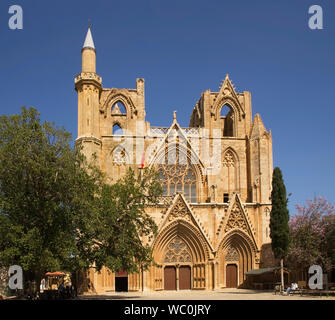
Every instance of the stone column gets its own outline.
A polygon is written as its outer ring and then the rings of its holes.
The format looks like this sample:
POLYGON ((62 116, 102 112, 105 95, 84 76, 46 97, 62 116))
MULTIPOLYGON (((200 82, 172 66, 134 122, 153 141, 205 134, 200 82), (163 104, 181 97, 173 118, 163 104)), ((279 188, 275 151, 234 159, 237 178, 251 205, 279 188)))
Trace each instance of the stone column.
POLYGON ((179 291, 179 269, 180 265, 178 263, 176 266, 176 290, 179 291))
POLYGON ((219 289, 219 278, 220 280, 219 274, 220 269, 219 267, 219 263, 217 261, 214 263, 215 269, 215 288, 216 290, 219 289))
POLYGON ((148 285, 148 281, 150 280, 149 274, 148 276, 148 271, 143 271, 142 274, 142 282, 143 286, 142 287, 142 291, 149 291, 148 285))

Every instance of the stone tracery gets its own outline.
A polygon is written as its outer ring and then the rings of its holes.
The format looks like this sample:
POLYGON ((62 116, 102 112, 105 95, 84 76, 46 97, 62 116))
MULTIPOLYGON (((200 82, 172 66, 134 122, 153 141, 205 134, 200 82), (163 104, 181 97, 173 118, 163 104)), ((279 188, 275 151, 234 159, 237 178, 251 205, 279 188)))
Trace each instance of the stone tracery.
POLYGON ((184 241, 177 236, 168 244, 165 255, 164 262, 168 263, 187 262, 192 262, 192 256, 187 246, 184 241))
POLYGON ((231 230, 236 228, 244 231, 248 233, 249 233, 249 230, 246 219, 245 218, 243 215, 239 206, 237 203, 235 203, 232 209, 228 220, 225 228, 225 232, 229 232, 231 230))
POLYGON ((235 247, 230 246, 227 251, 225 259, 227 261, 238 261, 239 259, 239 254, 235 247))
POLYGON ((191 202, 196 202, 196 176, 194 171, 190 164, 183 164, 176 163, 176 164, 158 165, 159 175, 159 181, 161 182, 163 189, 163 195, 168 196, 172 196, 178 192, 184 193, 185 198, 191 202))
POLYGON ((235 167, 235 161, 234 156, 231 151, 227 151, 225 154, 223 162, 223 165, 226 167, 235 167))
POLYGON ((189 221, 190 219, 191 221, 191 217, 188 211, 188 209, 185 205, 183 201, 179 198, 177 202, 175 204, 169 216, 169 221, 173 220, 174 219, 182 218, 189 221))

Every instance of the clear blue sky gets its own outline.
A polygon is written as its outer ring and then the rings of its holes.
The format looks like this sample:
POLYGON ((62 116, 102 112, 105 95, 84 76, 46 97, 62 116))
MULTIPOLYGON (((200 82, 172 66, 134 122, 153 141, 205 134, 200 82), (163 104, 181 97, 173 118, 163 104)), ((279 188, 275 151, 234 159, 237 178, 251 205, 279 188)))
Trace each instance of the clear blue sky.
POLYGON ((187 127, 191 111, 203 90, 217 91, 227 72, 238 90, 252 92, 253 113, 260 113, 266 128, 272 130, 273 138, 274 165, 282 169, 287 189, 292 194, 289 207, 292 214, 296 202, 301 203, 315 194, 324 196, 335 203, 335 152, 334 148, 335 116, 334 94, 335 56, 335 2, 331 0, 236 0, 232 1, 220 0, 152 0, 132 1, 90 0, 52 1, 38 0, 30 1, 16 0, 12 1, 0 0, 0 37, 1 41, 0 60, 1 83, 0 114, 18 113, 21 106, 35 106, 41 113, 43 118, 64 127, 76 137, 77 129, 77 97, 74 88, 74 77, 81 69, 81 50, 87 30, 87 22, 90 18, 93 24, 92 31, 97 51, 97 73, 102 76, 104 87, 135 88, 135 79, 142 76, 146 81, 146 103, 147 121, 156 126, 170 126, 174 109, 178 109, 178 122, 187 127), (324 15, 324 30, 310 30, 308 26, 308 7, 314 4, 322 5, 324 15), (15 4, 23 6, 24 29, 13 31, 8 28, 9 6, 15 4))

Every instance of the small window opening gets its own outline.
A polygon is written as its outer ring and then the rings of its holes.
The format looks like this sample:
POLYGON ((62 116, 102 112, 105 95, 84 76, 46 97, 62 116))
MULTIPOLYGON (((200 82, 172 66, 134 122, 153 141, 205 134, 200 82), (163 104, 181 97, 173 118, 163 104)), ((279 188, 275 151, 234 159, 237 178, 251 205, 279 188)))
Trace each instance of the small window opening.
POLYGON ((228 203, 229 201, 229 194, 228 193, 224 193, 223 197, 223 201, 224 203, 228 203))

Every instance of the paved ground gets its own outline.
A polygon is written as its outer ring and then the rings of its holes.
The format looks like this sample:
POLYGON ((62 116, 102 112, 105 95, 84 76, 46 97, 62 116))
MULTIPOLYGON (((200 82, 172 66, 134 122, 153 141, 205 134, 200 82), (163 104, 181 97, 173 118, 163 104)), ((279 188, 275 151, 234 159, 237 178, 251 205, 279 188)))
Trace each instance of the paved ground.
POLYGON ((225 289, 217 291, 190 291, 186 290, 180 291, 169 291, 147 292, 127 292, 123 293, 109 292, 98 295, 84 295, 77 297, 80 299, 117 300, 335 300, 335 296, 333 295, 328 297, 324 295, 322 297, 318 296, 304 296, 296 295, 290 296, 274 294, 273 291, 258 291, 242 289, 225 289))

